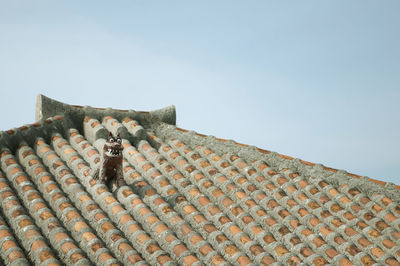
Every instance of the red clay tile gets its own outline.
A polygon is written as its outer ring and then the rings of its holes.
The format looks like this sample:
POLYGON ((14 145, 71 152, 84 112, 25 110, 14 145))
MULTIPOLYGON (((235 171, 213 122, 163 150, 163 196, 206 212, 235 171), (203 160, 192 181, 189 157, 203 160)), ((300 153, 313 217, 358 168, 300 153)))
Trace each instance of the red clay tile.
POLYGON ((37 240, 33 242, 32 245, 32 249, 35 253, 39 248, 46 247, 46 243, 41 240, 37 240))
POLYGON ((9 258, 10 262, 14 262, 16 260, 20 258, 24 258, 25 257, 22 252, 18 250, 16 250, 12 251, 8 256, 8 260, 9 258))
POLYGON ((282 226, 278 231, 282 236, 286 235, 286 234, 290 233, 290 231, 286 226, 282 226))
POLYGON ((350 266, 355 264, 352 263, 346 258, 343 258, 339 260, 339 266, 350 266))
POLYGON ((40 236, 40 233, 37 231, 33 229, 32 229, 25 231, 24 235, 27 240, 32 239, 38 236, 40 236))
POLYGON ((314 201, 311 201, 308 205, 312 210, 313 208, 313 210, 321 207, 319 204, 314 201))
MULTIPOLYGON (((220 234, 215 237, 216 241, 217 239, 218 244, 221 244, 227 241, 228 241, 228 239, 225 235, 221 234, 220 234)), ((245 244, 245 243, 250 242, 246 240, 249 238, 245 236, 241 236, 243 237, 240 237, 240 241, 245 244)))
MULTIPOLYGON (((276 262, 274 258, 270 256, 264 256, 261 261, 262 264, 265 265, 270 265, 275 262, 276 262)), ((297 261, 296 262, 297 264, 297 261)))
POLYGON ((330 248, 331 249, 327 249, 325 252, 328 257, 332 259, 336 256, 340 254, 334 249, 330 248))
POLYGON ((383 250, 377 247, 373 248, 371 250, 372 255, 378 258, 384 255, 385 253, 383 250))
POLYGON ((308 191, 313 195, 314 195, 320 191, 315 187, 313 187, 308 191))
POLYGON ((314 265, 323 266, 321 265, 326 265, 329 263, 326 261, 327 260, 321 257, 317 257, 317 258, 313 260, 314 265))
POLYGON ((190 238, 190 242, 194 245, 203 240, 203 238, 197 235, 195 235, 190 238))
POLYGON ((287 187, 288 192, 292 194, 298 190, 294 187, 295 186, 290 185, 287 187))
POLYGON ((83 255, 77 252, 74 253, 70 255, 70 259, 72 263, 76 263, 80 260, 86 258, 83 255))
POLYGON ((386 248, 390 249, 396 246, 396 245, 393 241, 386 239, 382 241, 382 243, 386 248))
POLYGON ((365 205, 366 204, 371 201, 370 200, 368 197, 362 197, 360 200, 361 203, 365 205))
POLYGON ((270 183, 266 184, 265 187, 269 190, 274 190, 276 187, 274 184, 270 183))
POLYGON ((362 251, 356 246, 354 245, 349 245, 346 249, 346 250, 350 255, 354 256, 362 251))
POLYGON ((312 218, 311 218, 309 222, 310 222, 310 224, 314 227, 321 223, 322 222, 318 219, 314 217, 312 218))
POLYGON ((184 263, 187 265, 192 265, 197 262, 198 262, 198 260, 195 256, 191 255, 187 256, 184 259, 184 263))
POLYGON ((289 160, 293 160, 295 158, 286 155, 278 154, 279 157, 289 160))
POLYGON ((238 252, 239 252, 239 251, 236 246, 231 245, 227 245, 229 246, 226 246, 224 250, 227 255, 231 257, 238 252))
POLYGON ((256 235, 260 234, 261 233, 265 231, 260 227, 258 226, 254 226, 251 228, 253 233, 256 235))
POLYGON ((385 260, 385 263, 390 266, 400 266, 400 262, 394 258, 387 258, 389 259, 385 260))
POLYGON ((14 247, 18 247, 17 246, 16 242, 8 240, 6 241, 4 241, 2 245, 2 249, 6 252, 9 249, 14 247))
POLYGON ((268 234, 269 235, 264 236, 263 238, 264 242, 268 244, 272 243, 276 241, 274 237, 273 236, 268 234))
POLYGON ((380 236, 380 233, 377 231, 373 229, 372 231, 371 229, 368 233, 370 236, 376 238, 380 236))
POLYGON ((335 242, 339 245, 341 245, 346 242, 346 240, 339 236, 336 236, 334 239, 335 242))
POLYGON ((355 212, 357 213, 362 210, 361 206, 357 204, 352 204, 351 209, 355 212))
POLYGON ((184 245, 180 244, 177 245, 173 248, 174 252, 176 255, 176 256, 180 257, 185 251, 189 251, 188 250, 184 245))
POLYGON ((303 217, 306 215, 311 214, 304 208, 300 208, 298 211, 299 215, 303 217))
POLYGON ((376 228, 380 231, 382 231, 389 227, 389 225, 383 221, 379 221, 375 223, 376 228))
POLYGON ((207 224, 203 226, 203 228, 206 232, 211 233, 215 231, 218 231, 218 229, 214 226, 210 224, 207 224))
POLYGON ((271 218, 267 218, 265 221, 265 223, 269 225, 270 226, 272 226, 278 223, 275 219, 271 218))
POLYGON ((343 222, 339 219, 338 218, 334 218, 334 220, 333 218, 331 222, 335 227, 339 227, 343 225, 345 223, 343 222))
POLYGON ((261 153, 265 154, 269 154, 270 152, 270 151, 258 148, 255 149, 261 153))
POLYGON ((54 215, 47 211, 45 211, 40 214, 40 218, 44 221, 50 218, 53 218, 54 216, 54 215))
POLYGON ((289 178, 294 179, 300 175, 296 173, 290 173, 289 176, 289 178))
POLYGON ((322 245, 326 244, 326 243, 322 238, 318 236, 319 237, 315 237, 312 242, 317 248, 321 247, 322 245))
POLYGON ((315 164, 307 161, 300 160, 301 163, 308 166, 315 166, 315 164))
POLYGON ((304 248, 301 248, 300 252, 304 257, 308 257, 312 255, 313 253, 311 249, 307 247, 302 247, 304 248))
POLYGON ((298 193, 298 198, 300 201, 304 201, 308 199, 309 199, 306 194, 302 193, 300 193, 299 195, 298 193))
POLYGON ((355 219, 356 217, 352 214, 349 212, 345 212, 343 215, 344 218, 350 221, 351 220, 355 219))
POLYGON ((381 200, 382 204, 385 206, 387 206, 393 203, 393 201, 387 197, 383 197, 381 200))
POLYGON ((241 218, 241 219, 246 225, 251 223, 255 221, 254 220, 251 216, 246 215, 241 218))
POLYGON ((39 253, 39 256, 40 262, 44 263, 43 262, 49 259, 54 258, 54 256, 48 251, 43 251, 39 253))
POLYGON ((71 250, 76 248, 78 247, 74 244, 70 242, 64 242, 66 243, 62 244, 61 249, 64 254, 68 253, 71 250))
POLYGON ((250 209, 258 205, 257 204, 254 200, 248 200, 246 201, 245 202, 245 203, 248 207, 250 209))
POLYGON ((306 180, 302 179, 304 180, 300 180, 298 183, 298 185, 302 188, 304 188, 308 186, 309 184, 306 180))
POLYGON ((387 182, 382 181, 369 178, 369 180, 380 185, 384 186, 386 183, 387 182))
POLYGON ((278 247, 274 247, 276 248, 274 249, 277 255, 281 257, 282 256, 290 252, 284 247, 282 246, 276 246, 278 247))
POLYGON ((371 258, 371 257, 367 255, 367 256, 362 257, 360 261, 365 265, 370 266, 368 265, 372 265, 376 263, 376 261, 371 258))
POLYGON ((327 236, 332 233, 333 233, 333 230, 326 226, 322 226, 320 229, 320 231, 323 235, 327 236))
POLYGON ((397 218, 395 217, 397 216, 395 216, 389 212, 389 213, 385 215, 385 220, 389 222, 390 223, 394 222, 397 218))

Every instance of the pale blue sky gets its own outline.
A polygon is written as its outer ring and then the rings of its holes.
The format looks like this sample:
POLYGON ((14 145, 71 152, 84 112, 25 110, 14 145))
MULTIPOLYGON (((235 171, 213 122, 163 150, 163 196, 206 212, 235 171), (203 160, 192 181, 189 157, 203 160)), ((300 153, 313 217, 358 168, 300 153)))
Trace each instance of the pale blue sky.
POLYGON ((177 123, 180 127, 252 145, 373 178, 400 184, 400 30, 399 1, 164 1, 0 1, 0 87, 2 98, 0 106, 1 119, 0 131, 34 122, 35 97, 40 93, 66 103, 123 109, 152 110, 174 104, 177 109, 177 123))

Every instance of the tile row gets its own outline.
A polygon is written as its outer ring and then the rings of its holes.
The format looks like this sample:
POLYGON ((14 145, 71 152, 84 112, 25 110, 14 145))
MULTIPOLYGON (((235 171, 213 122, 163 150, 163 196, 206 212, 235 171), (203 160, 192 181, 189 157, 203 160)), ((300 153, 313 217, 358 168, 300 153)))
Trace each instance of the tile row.
MULTIPOLYGON (((112 263, 117 263, 117 258, 115 258, 111 249, 109 249, 102 239, 97 236, 96 228, 86 221, 95 218, 87 212, 75 204, 76 200, 70 199, 63 189, 51 173, 47 172, 40 158, 35 154, 33 149, 25 145, 18 150, 19 160, 32 178, 41 193, 71 235, 86 253, 92 262, 101 264, 112 263), (108 262, 103 260, 106 258, 113 258, 108 262)), ((61 161, 54 160, 50 167, 56 172, 58 168, 64 169, 64 177, 61 182, 73 186, 78 183, 73 177, 68 175, 66 171, 65 166, 61 161)), ((131 254, 131 256, 122 260, 133 263, 139 260, 136 254, 131 254)), ((42 150, 46 148, 42 143, 44 141, 38 138, 37 143, 42 150)), ((48 152, 44 160, 52 158, 54 154, 48 152)), ((128 244, 126 240, 124 244, 128 244)), ((79 193, 79 190, 74 191, 79 193)))
POLYGON ((84 161, 76 150, 71 146, 67 140, 63 139, 60 135, 56 135, 52 141, 54 149, 61 158, 66 162, 68 166, 77 177, 81 183, 101 209, 105 212, 106 216, 112 221, 105 230, 105 232, 116 230, 113 224, 116 224, 137 251, 151 264, 171 265, 175 264, 173 259, 170 256, 142 227, 129 213, 108 189, 105 185, 97 183, 90 175, 91 168, 89 166, 86 161, 84 161))
MULTIPOLYGON (((172 176, 163 172, 162 168, 158 167, 155 161, 151 162, 151 158, 145 157, 146 153, 142 153, 131 146, 129 150, 136 155, 133 164, 137 164, 137 169, 142 169, 143 175, 151 178, 150 183, 157 189, 160 194, 169 199, 174 199, 174 209, 181 214, 188 223, 194 228, 216 249, 230 262, 233 263, 239 262, 239 264, 251 264, 251 260, 247 257, 245 253, 241 252, 235 243, 231 241, 231 240, 226 232, 219 230, 218 226, 207 218, 207 213, 200 210, 196 201, 189 198, 187 193, 183 192, 181 188, 174 183, 174 180, 183 178, 183 176, 178 173, 176 173, 172 176)), ((161 161, 167 163, 165 159, 161 161)))
MULTIPOLYGON (((0 263, 7 265, 30 265, 29 261, 23 250, 14 235, 11 228, 9 227, 4 218, 0 214, 0 254, 1 258, 0 263)), ((0 172, 0 181, 2 177, 3 179, 3 174, 0 172)), ((0 186, 1 184, 4 182, 0 182, 0 186)))
MULTIPOLYGON (((194 208, 187 200, 184 195, 178 192, 176 188, 155 168, 153 164, 149 161, 128 142, 124 140, 124 157, 138 170, 145 179, 137 182, 133 184, 152 194, 154 193, 150 191, 156 192, 169 203, 171 203, 173 208, 164 208, 169 213, 163 213, 163 216, 170 216, 165 220, 175 220, 172 218, 176 218, 174 208, 180 211, 194 208), (177 208, 177 203, 181 206, 186 204, 186 208, 177 208)), ((183 227, 184 231, 184 240, 187 236, 192 235, 191 240, 195 243, 199 243, 203 238, 211 241, 209 245, 206 241, 204 244, 199 245, 201 252, 205 255, 209 254, 212 255, 213 251, 211 244, 215 243, 218 245, 212 245, 219 247, 227 260, 235 264, 239 261, 243 264, 249 264, 251 261, 239 253, 235 252, 231 253, 236 249, 234 245, 229 245, 225 236, 218 237, 220 236, 211 233, 217 231, 214 225, 208 223, 204 225, 205 230, 198 230, 201 235, 197 234, 193 228, 199 228, 198 220, 192 218, 188 220, 188 216, 184 212, 180 214, 188 221, 184 223, 189 226, 183 227), (217 241, 209 239, 213 235, 217 241)), ((211 260, 214 265, 222 262, 219 254, 217 257, 213 256, 211 260)), ((200 221, 207 221, 202 216, 200 221)), ((177 222, 181 221, 181 218, 177 218, 177 222)), ((109 118, 108 122, 113 121, 109 118)), ((113 126, 117 126, 115 122, 113 126)), ((165 200, 157 202, 163 202, 165 200)))
MULTIPOLYGON (((28 255, 31 262, 43 265, 62 265, 57 255, 53 253, 53 248, 48 245, 46 239, 42 234, 41 231, 35 223, 31 216, 19 199, 18 195, 14 191, 2 172, 0 172, 0 188, 1 210, 5 218, 9 223, 12 229, 14 236, 22 246, 24 253, 28 255)), ((17 254, 22 257, 23 254, 17 254)))
MULTIPOLYGON (((172 141, 167 144, 148 131, 147 138, 151 145, 142 141, 138 143, 138 153, 144 156, 167 176, 162 170, 162 164, 157 164, 157 161, 168 160, 177 172, 193 182, 192 184, 211 200, 234 222, 237 227, 261 244, 267 244, 259 238, 255 238, 248 225, 257 228, 257 222, 260 228, 285 245, 287 250, 295 250, 293 243, 301 245, 297 254, 302 261, 313 252, 323 257, 313 263, 338 262, 350 264, 350 261, 393 263, 398 255, 399 227, 398 213, 400 209, 398 205, 386 197, 375 193, 372 202, 366 195, 358 196, 354 199, 340 189, 336 189, 331 185, 320 187, 322 179, 314 177, 307 178, 289 170, 275 171, 263 161, 247 162, 233 154, 217 154, 208 147, 196 147, 192 150, 180 141, 172 141), (239 220, 233 213, 225 210, 235 208, 241 216, 239 220), (170 145, 172 149, 163 154, 162 146, 170 145), (150 148, 148 153, 142 148, 144 142, 150 148), (264 212, 269 214, 259 216, 264 212), (179 157, 183 156, 186 162, 179 157), (157 155, 157 150, 162 155, 157 155)), ((127 125, 109 117, 105 123, 109 130, 125 128, 129 129, 127 125)), ((179 191, 179 184, 172 183, 179 191)), ((145 163, 136 166, 141 168, 145 163)))
MULTIPOLYGON (((183 240, 187 246, 197 254, 201 260, 208 264, 227 264, 226 260, 195 230, 193 229, 191 225, 184 220, 182 216, 173 209, 174 205, 182 201, 182 197, 174 197, 168 196, 168 198, 161 196, 153 186, 144 179, 140 173, 135 170, 135 166, 146 176, 146 171, 141 167, 139 166, 142 161, 140 161, 138 156, 136 156, 133 161, 134 165, 129 164, 124 158, 124 172, 130 172, 126 175, 126 179, 133 189, 137 191, 138 194, 130 193, 130 197, 133 197, 132 204, 134 200, 136 204, 147 204, 160 218, 164 220, 166 224, 165 226, 173 229, 179 238, 183 240)), ((115 134, 117 134, 117 130, 123 126, 119 123, 114 119, 108 118, 108 120, 105 119, 102 124, 109 130, 115 134)), ((125 158, 129 158, 133 155, 140 155, 126 139, 123 142, 125 158)), ((141 128, 136 121, 129 120, 129 124, 123 124, 126 126, 130 126, 134 125, 134 128, 141 128)), ((95 144, 99 149, 102 147, 104 140, 97 140, 95 144)), ((123 123, 126 123, 128 119, 125 119, 123 123)), ((157 221, 154 217, 151 221, 157 221)))
MULTIPOLYGON (((96 253, 104 250, 102 242, 108 247, 120 262, 140 265, 146 262, 139 256, 137 251, 133 248, 130 242, 119 229, 115 227, 108 215, 92 197, 81 183, 79 178, 75 176, 71 170, 52 148, 41 139, 37 139, 36 148, 37 153, 45 165, 50 171, 59 185, 69 198, 78 211, 74 213, 70 216, 79 220, 79 214, 83 216, 93 229, 93 231, 84 231, 82 237, 96 253)), ((112 253, 102 255, 103 261, 107 259, 111 260, 112 253)), ((80 231, 79 226, 74 231, 80 231)), ((79 159, 75 154, 74 160, 79 159)), ((59 139, 59 136, 55 136, 54 139, 59 139)))
MULTIPOLYGON (((388 222, 396 220, 392 212, 382 211, 379 203, 364 207, 362 216, 357 214, 357 204, 350 204, 349 197, 335 193, 335 189, 331 186, 328 191, 320 191, 315 186, 311 185, 302 177, 297 178, 294 185, 292 179, 300 176, 288 170, 286 176, 279 174, 264 164, 257 163, 262 170, 269 168, 263 173, 257 172, 254 168, 236 156, 221 155, 227 160, 217 160, 219 164, 213 164, 217 154, 204 154, 208 157, 208 162, 217 168, 214 172, 223 173, 237 183, 248 187, 247 194, 253 194, 255 199, 265 199, 254 188, 254 184, 262 183, 269 196, 267 206, 274 208, 280 206, 275 199, 284 199, 280 202, 283 207, 290 206, 289 211, 296 210, 302 219, 305 226, 314 229, 314 238, 311 233, 312 246, 316 249, 322 246, 328 258, 337 257, 336 260, 345 263, 350 263, 349 258, 353 261, 361 261, 365 263, 374 262, 374 260, 392 265, 398 265, 397 259, 398 255, 397 234, 397 222, 389 226, 388 222), (281 186, 288 187, 291 192, 298 191, 297 197, 287 197, 288 191, 272 190, 281 186), (370 209, 374 212, 381 212, 380 219, 371 219, 370 209), (328 201, 329 208, 322 210, 321 202, 323 206, 328 201), (325 234, 321 234, 321 229, 326 231, 327 239, 322 238, 325 234), (254 175, 253 183, 245 178, 254 175), (348 240, 346 249, 342 244, 348 240), (376 245, 376 236, 381 236, 376 245), (385 236, 375 233, 383 231, 385 236), (321 223, 328 217, 328 223, 321 223), (367 247, 367 253, 360 252, 367 247), (347 255, 347 259, 337 252, 347 255), (352 219, 352 224, 345 226, 352 219), (320 217, 313 214, 322 213, 320 217), (314 198, 308 196, 317 194, 314 198), (357 231, 357 236, 351 239, 357 231), (342 213, 337 212, 342 208, 342 213), (342 246, 341 250, 336 248, 342 246), (266 183, 267 178, 271 178, 266 183), (296 209, 291 208, 301 206, 296 209), (365 229, 367 224, 369 229, 365 229)), ((376 195, 380 203, 390 207, 396 213, 396 205, 389 198, 376 195)), ((182 155, 190 153, 186 158, 193 163, 202 156, 198 154, 192 154, 184 148, 180 151, 182 155)), ((164 143, 154 135, 148 132, 150 142, 156 147, 161 147, 164 143)), ((311 230, 302 230, 306 235, 301 239, 303 243, 310 239, 311 230)), ((209 168, 207 162, 200 160, 196 169, 209 168)), ((291 224, 299 226, 299 219, 291 220, 291 224)), ((204 169, 206 173, 215 169, 204 169)), ((212 150, 203 147, 208 153, 212 150)), ((225 180, 221 176, 219 181, 225 180)))
MULTIPOLYGON (((117 198, 131 214, 133 218, 137 220, 146 231, 151 235, 153 239, 158 239, 158 243, 167 251, 168 251, 175 260, 181 263, 191 264, 195 265, 199 262, 198 258, 192 254, 188 248, 181 241, 157 215, 158 214, 153 213, 153 210, 159 214, 164 215, 162 208, 155 206, 149 208, 135 192, 129 187, 125 186, 118 189, 117 198)), ((71 137, 70 141, 73 147, 81 154, 85 154, 92 153, 94 158, 100 156, 96 149, 96 154, 93 154, 93 146, 84 140, 83 136, 79 135, 77 131, 71 130, 71 137)), ((101 151, 105 141, 104 139, 98 139, 95 144, 101 151)), ((156 194, 148 189, 142 194, 152 196, 156 194)), ((179 226, 179 224, 174 224, 173 228, 179 226)), ((164 212, 166 210, 164 205, 164 212)), ((164 200, 160 198, 159 200, 164 200)))
POLYGON ((198 212, 203 214, 205 221, 210 220, 221 231, 225 233, 228 238, 240 249, 255 260, 253 261, 259 260, 259 262, 270 263, 276 261, 263 248, 252 240, 249 236, 244 233, 233 231, 229 229, 231 225, 234 226, 234 222, 229 218, 223 214, 222 210, 213 204, 211 202, 205 195, 201 193, 197 186, 193 185, 190 178, 185 178, 184 173, 178 170, 177 165, 170 161, 164 156, 149 145, 146 141, 143 141, 138 144, 139 151, 147 157, 164 175, 168 180, 172 184, 189 200, 194 207, 192 212, 194 213, 198 212))
MULTIPOLYGON (((24 206, 29 212, 30 216, 34 219, 34 223, 40 228, 44 235, 49 236, 48 239, 53 249, 57 251, 57 254, 62 261, 67 264, 90 264, 83 251, 77 244, 75 240, 70 236, 68 230, 64 228, 63 224, 59 219, 38 190, 29 177, 18 163, 15 157, 7 151, 3 151, 1 154, 1 162, 3 171, 5 171, 9 182, 12 183, 17 195, 22 201, 24 206)), ((48 188, 47 190, 48 194, 52 190, 48 188)))
POLYGON ((324 258, 316 254, 295 235, 288 235, 288 228, 284 225, 280 224, 264 210, 252 199, 231 180, 225 176, 217 169, 211 166, 210 162, 206 160, 197 152, 180 142, 170 140, 169 145, 164 145, 159 148, 168 151, 167 155, 181 165, 182 171, 186 171, 188 175, 192 175, 194 180, 205 194, 209 195, 213 202, 219 203, 221 209, 230 217, 237 222, 239 228, 249 233, 252 238, 257 240, 281 262, 290 262, 297 263, 304 261, 308 263, 323 264, 327 262, 324 258), (174 144, 178 144, 179 148, 174 144), (293 255, 297 254, 297 258, 293 255))
MULTIPOLYGON (((214 166, 221 172, 237 183, 238 188, 252 199, 267 212, 268 210, 271 214, 276 213, 273 217, 276 221, 287 225, 291 232, 296 233, 298 231, 297 236, 305 242, 312 239, 312 247, 315 252, 324 253, 327 260, 346 260, 346 258, 342 258, 336 250, 334 242, 326 236, 334 232, 328 225, 324 224, 311 213, 307 216, 293 211, 294 206, 304 214, 310 208, 316 209, 321 206, 315 202, 307 202, 303 199, 296 201, 281 187, 289 181, 282 176, 274 175, 273 170, 268 171, 262 175, 253 178, 249 175, 241 174, 239 170, 228 162, 213 152, 210 148, 196 147, 196 149, 209 159, 210 164, 214 166), (269 176, 274 176, 275 180, 269 176), (311 232, 308 228, 312 228, 311 232)), ((247 169, 247 172, 251 172, 254 169, 247 169)), ((349 256, 352 254, 345 254, 349 256)))
MULTIPOLYGON (((355 257, 352 261, 356 260, 356 257, 366 261, 372 262, 376 260, 382 263, 393 259, 393 251, 386 250, 381 243, 382 240, 391 242, 378 232, 388 228, 383 226, 377 230, 373 227, 368 227, 362 220, 362 216, 354 212, 354 203, 344 194, 339 195, 336 189, 321 179, 314 177, 307 181, 306 178, 286 169, 280 174, 271 174, 271 169, 263 162, 256 161, 253 164, 265 173, 270 172, 272 181, 282 177, 288 181, 281 185, 287 196, 284 200, 293 199, 301 206, 302 214, 309 222, 312 227, 322 232, 326 235, 328 240, 333 239, 338 246, 337 250, 344 249, 342 252, 346 252, 351 256, 355 257), (343 247, 347 245, 345 249, 343 247)), ((390 238, 392 234, 386 230, 386 238, 390 238)), ((363 212, 368 213, 368 209, 364 207, 363 212)), ((381 225, 382 221, 375 223, 381 225)))

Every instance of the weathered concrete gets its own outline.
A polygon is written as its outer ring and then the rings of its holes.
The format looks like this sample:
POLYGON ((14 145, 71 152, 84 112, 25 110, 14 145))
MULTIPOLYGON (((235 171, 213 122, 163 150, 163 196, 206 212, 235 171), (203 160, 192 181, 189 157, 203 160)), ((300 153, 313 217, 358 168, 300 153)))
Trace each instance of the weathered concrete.
POLYGON ((120 110, 109 108, 95 108, 88 106, 79 106, 66 104, 47 97, 43 95, 39 94, 37 98, 36 109, 36 113, 35 117, 36 121, 43 121, 48 118, 58 115, 62 115, 71 119, 76 128, 81 131, 82 123, 85 116, 89 116, 98 120, 102 121, 105 116, 111 116, 116 119, 121 120, 127 117, 137 120, 139 123, 145 126, 152 124, 157 121, 161 121, 165 123, 175 125, 176 123, 176 113, 175 106, 173 105, 160 109, 148 112, 138 112, 134 110, 120 110))

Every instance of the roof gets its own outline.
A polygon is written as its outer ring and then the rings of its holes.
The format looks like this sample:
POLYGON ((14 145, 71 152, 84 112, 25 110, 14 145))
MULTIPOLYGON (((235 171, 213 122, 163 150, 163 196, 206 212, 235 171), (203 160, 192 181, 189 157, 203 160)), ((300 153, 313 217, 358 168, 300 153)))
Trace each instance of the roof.
POLYGON ((122 265, 250 265, 322 265, 326 264, 343 265, 400 265, 400 187, 385 183, 254 147, 189 131, 175 127, 176 113, 173 106, 150 112, 96 108, 70 105, 39 95, 36 112, 37 123, 27 125, 0 133, 0 263, 19 265, 122 265), (128 185, 113 191, 92 179, 89 172, 99 164, 101 150, 109 131, 122 136, 124 149, 123 174, 128 185))

